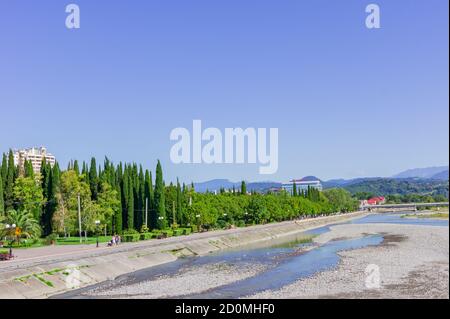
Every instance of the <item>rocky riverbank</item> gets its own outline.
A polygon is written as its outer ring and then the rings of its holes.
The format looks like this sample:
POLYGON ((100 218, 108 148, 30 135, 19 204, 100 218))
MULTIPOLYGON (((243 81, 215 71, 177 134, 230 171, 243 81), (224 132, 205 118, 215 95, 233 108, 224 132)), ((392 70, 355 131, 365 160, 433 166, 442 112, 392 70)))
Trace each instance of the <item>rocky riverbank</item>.
POLYGON ((360 249, 340 252, 341 261, 338 266, 331 270, 319 273, 274 291, 267 291, 248 297, 253 298, 449 298, 449 232, 447 227, 415 225, 373 224, 348 224, 331 227, 331 231, 315 238, 316 242, 320 244, 344 238, 355 238, 365 236, 369 234, 380 234, 384 236, 384 242, 378 246, 372 246, 360 249), (377 283, 377 275, 379 279, 379 287, 377 283))

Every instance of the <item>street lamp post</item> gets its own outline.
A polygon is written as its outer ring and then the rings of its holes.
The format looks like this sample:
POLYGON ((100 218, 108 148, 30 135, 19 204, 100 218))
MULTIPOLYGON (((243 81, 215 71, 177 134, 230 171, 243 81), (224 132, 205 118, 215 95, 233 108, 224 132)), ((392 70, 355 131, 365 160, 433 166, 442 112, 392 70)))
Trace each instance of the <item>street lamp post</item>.
POLYGON ((197 221, 197 231, 200 232, 200 219, 201 215, 199 214, 196 215, 197 221))
POLYGON ((96 241, 96 246, 98 249, 99 245, 99 231, 100 221, 98 220, 95 221, 96 228, 96 232, 97 236, 96 241))

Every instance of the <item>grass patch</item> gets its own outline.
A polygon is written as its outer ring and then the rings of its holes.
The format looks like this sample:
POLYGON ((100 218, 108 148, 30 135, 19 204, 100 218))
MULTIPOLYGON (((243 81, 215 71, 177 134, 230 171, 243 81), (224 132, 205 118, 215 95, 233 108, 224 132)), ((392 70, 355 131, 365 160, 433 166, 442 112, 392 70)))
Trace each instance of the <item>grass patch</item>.
POLYGON ((449 213, 447 212, 441 212, 443 213, 424 214, 416 214, 402 215, 401 218, 412 218, 429 219, 448 219, 449 217, 449 213))
POLYGON ((436 218, 440 219, 449 218, 449 214, 448 212, 446 213, 435 213, 427 215, 423 214, 424 215, 418 215, 418 218, 436 218))
MULTIPOLYGON (((80 245, 80 238, 78 237, 68 237, 64 238, 59 238, 56 240, 56 244, 59 245, 80 245)), ((83 236, 81 245, 82 244, 95 244, 97 241, 97 237, 87 237, 87 242, 83 236)), ((99 236, 99 243, 106 243, 110 241, 111 240, 111 236, 99 236)))
POLYGON ((53 288, 54 286, 54 285, 51 281, 47 280, 39 275, 34 275, 34 277, 44 284, 48 286, 49 287, 53 288))
POLYGON ((76 267, 72 268, 60 269, 62 268, 56 268, 46 272, 36 273, 31 274, 20 277, 13 279, 22 283, 26 284, 29 279, 33 277, 37 279, 41 282, 49 287, 54 287, 54 284, 50 281, 45 279, 43 276, 48 275, 48 276, 52 276, 61 273, 66 276, 70 275, 69 269, 76 269, 78 270, 83 268, 87 268, 90 266, 86 265, 76 267))

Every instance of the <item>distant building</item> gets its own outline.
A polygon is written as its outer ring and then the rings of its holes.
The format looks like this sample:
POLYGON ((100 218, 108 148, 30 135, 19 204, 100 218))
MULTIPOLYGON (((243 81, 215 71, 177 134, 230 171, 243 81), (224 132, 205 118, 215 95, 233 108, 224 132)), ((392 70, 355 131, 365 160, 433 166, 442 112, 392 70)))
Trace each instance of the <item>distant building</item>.
POLYGON ((313 188, 322 191, 323 187, 321 181, 317 179, 308 178, 305 178, 301 179, 294 179, 282 185, 282 189, 292 194, 294 185, 295 183, 297 190, 297 192, 301 192, 301 191, 305 192, 309 189, 307 188, 313 188))
POLYGON ((56 162, 56 158, 52 154, 47 152, 45 147, 36 148, 34 147, 29 149, 17 150, 14 151, 14 164, 22 168, 24 167, 25 161, 31 161, 34 173, 36 174, 40 172, 42 160, 45 158, 47 163, 48 163, 53 167, 56 162))
POLYGON ((381 196, 377 197, 374 197, 364 201, 363 204, 364 205, 380 205, 385 203, 386 202, 385 197, 381 196))

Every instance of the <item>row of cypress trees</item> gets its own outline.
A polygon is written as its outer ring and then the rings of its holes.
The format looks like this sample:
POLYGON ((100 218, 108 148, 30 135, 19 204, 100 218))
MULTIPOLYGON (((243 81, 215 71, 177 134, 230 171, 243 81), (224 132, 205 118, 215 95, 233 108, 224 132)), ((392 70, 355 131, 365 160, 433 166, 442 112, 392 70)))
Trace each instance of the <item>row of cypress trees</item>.
POLYGON ((156 167, 156 174, 155 183, 153 186, 152 172, 148 170, 144 170, 142 165, 120 163, 116 166, 106 157, 102 167, 97 165, 96 159, 92 158, 90 164, 83 162, 80 170, 79 162, 75 160, 69 163, 68 170, 74 170, 77 175, 81 175, 90 188, 92 200, 96 200, 101 189, 101 185, 105 182, 112 186, 117 191, 121 204, 121 212, 112 222, 115 232, 120 233, 124 230, 130 230, 132 229, 140 231, 147 222, 150 229, 163 229, 167 227, 168 222, 166 217, 165 196, 165 189, 162 168, 159 160, 156 167))
MULTIPOLYGON (((92 200, 97 200, 103 183, 107 183, 116 190, 121 204, 121 212, 113 217, 112 224, 115 232, 121 233, 125 230, 140 230, 147 223, 150 229, 165 229, 169 222, 176 218, 182 223, 182 202, 181 187, 178 182, 174 189, 176 204, 176 217, 167 219, 165 194, 166 188, 164 184, 162 167, 160 161, 157 162, 155 183, 153 185, 152 172, 144 169, 136 164, 120 164, 116 166, 106 157, 103 166, 97 166, 96 158, 91 158, 90 166, 84 161, 81 166, 77 160, 69 162, 67 170, 72 170, 89 185, 92 200)), ((48 235, 52 233, 52 222, 53 216, 58 207, 57 195, 59 191, 60 180, 62 172, 57 162, 53 167, 44 160, 42 162, 39 179, 35 176, 31 162, 25 161, 23 167, 14 166, 14 155, 11 149, 8 154, 3 154, 0 170, 0 217, 10 210, 20 208, 20 203, 14 202, 14 187, 16 179, 20 176, 34 178, 41 188, 44 200, 40 217, 40 223, 43 235, 48 235)))

